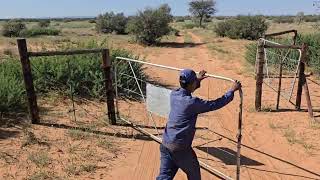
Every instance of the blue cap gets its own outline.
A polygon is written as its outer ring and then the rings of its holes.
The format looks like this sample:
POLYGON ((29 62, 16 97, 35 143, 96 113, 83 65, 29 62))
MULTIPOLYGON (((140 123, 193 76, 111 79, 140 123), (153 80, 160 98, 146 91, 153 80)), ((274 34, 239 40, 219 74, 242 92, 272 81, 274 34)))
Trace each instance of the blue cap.
POLYGON ((194 82, 197 78, 197 76, 195 72, 193 70, 189 69, 185 69, 181 71, 180 74, 180 82, 186 84, 194 82))

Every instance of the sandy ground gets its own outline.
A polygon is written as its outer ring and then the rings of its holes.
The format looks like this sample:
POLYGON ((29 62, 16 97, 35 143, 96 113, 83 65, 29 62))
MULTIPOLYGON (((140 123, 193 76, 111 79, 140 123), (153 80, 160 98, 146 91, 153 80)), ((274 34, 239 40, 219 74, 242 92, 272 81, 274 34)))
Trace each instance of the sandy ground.
MULTIPOLYGON (((144 180, 155 179, 159 172, 160 157, 158 144, 128 127, 114 126, 107 126, 103 121, 105 104, 98 102, 84 102, 77 104, 78 118, 75 122, 70 111, 70 101, 63 99, 45 99, 40 103, 42 108, 49 110, 50 114, 42 114, 44 125, 28 126, 24 124, 7 123, 0 126, 0 179, 103 179, 144 180), (43 154, 35 159, 35 154, 43 154), (81 111, 80 106, 85 109, 81 111)), ((274 112, 276 94, 264 86, 264 112, 254 112, 255 80, 244 66, 244 54, 246 42, 240 42, 222 38, 218 38, 213 42, 228 49, 228 53, 213 52, 208 49, 207 40, 191 32, 186 32, 192 37, 193 43, 184 44, 184 36, 178 37, 174 43, 168 43, 162 47, 152 48, 130 44, 127 48, 146 56, 147 61, 160 64, 182 68, 191 68, 198 71, 204 69, 211 73, 225 76, 240 80, 243 85, 244 96, 243 135, 241 179, 320 179, 319 124, 311 124, 307 112, 295 112, 291 104, 282 99, 280 104, 281 110, 274 112)), ((225 137, 236 140, 239 98, 237 93, 234 101, 225 108, 199 117, 198 128, 193 146, 200 160, 201 160, 229 176, 235 178, 235 157, 236 145, 225 137)), ((212 99, 221 95, 230 87, 230 83, 211 79, 203 83, 201 88, 196 94, 202 97, 212 99)), ((146 116, 140 103, 119 102, 119 108, 129 116, 135 117, 136 122, 151 126, 153 122, 146 122, 146 116)), ((170 85, 177 85, 177 72, 148 68, 147 73, 156 79, 161 78, 161 82, 170 85)), ((309 82, 314 109, 320 109, 320 96, 319 85, 309 82)), ((209 180, 218 178, 202 169, 202 179, 209 180)), ((162 128, 165 124, 165 119, 155 118, 156 125, 162 128)), ((179 171, 175 179, 180 180, 186 179, 185 173, 179 171)), ((157 132, 151 128, 144 128, 153 133, 157 132)), ((305 109, 305 102, 303 98, 303 106, 305 109)), ((160 135, 163 129, 159 128, 160 135)))
MULTIPOLYGON (((222 39, 222 44, 230 47, 231 55, 229 61, 222 61, 217 58, 219 56, 213 54, 208 51, 206 44, 202 44, 202 39, 193 33, 189 33, 195 43, 193 46, 181 48, 164 47, 160 53, 147 55, 147 60, 154 63, 183 68, 192 68, 198 71, 204 69, 212 73, 234 78, 242 82, 245 96, 244 105, 243 144, 246 146, 242 148, 242 162, 241 175, 242 179, 320 179, 319 153, 317 152, 320 146, 316 139, 320 136, 318 128, 310 124, 308 116, 306 112, 302 112, 290 111, 294 108, 282 98, 280 105, 281 109, 289 109, 276 112, 253 112, 254 102, 255 82, 253 77, 248 73, 243 73, 245 70, 243 66, 245 60, 240 55, 244 53, 244 47, 236 44, 229 43, 222 39)), ((159 169, 159 144, 152 142, 144 142, 140 148, 139 153, 132 156, 133 160, 123 162, 125 165, 129 163, 132 168, 120 168, 111 172, 111 176, 117 179, 153 179, 157 176, 159 169)), ((235 177, 234 153, 236 146, 229 141, 223 138, 222 140, 206 144, 196 149, 199 158, 231 177, 235 177)), ((231 111, 238 109, 237 98, 235 102, 230 104, 228 108, 223 109, 218 112, 200 118, 197 126, 205 126, 214 131, 235 139, 236 133, 236 122, 237 114, 231 111), (219 123, 213 121, 209 123, 208 119, 213 119, 219 121, 219 123)), ((274 108, 275 104, 275 93, 264 86, 264 106, 274 108)), ((314 84, 310 83, 313 103, 316 108, 319 104, 319 95, 318 88, 314 84)), ((154 75, 164 77, 170 77, 165 81, 170 84, 175 84, 176 78, 173 72, 169 73, 165 76, 156 70, 152 70, 154 75)), ((211 175, 207 171, 202 170, 203 179, 216 179, 216 177, 211 175)), ((207 138, 211 140, 219 139, 219 136, 212 133, 204 132, 207 138)), ((204 84, 200 92, 204 97, 208 97, 206 89, 207 84, 204 84)), ((179 172, 176 179, 186 179, 183 173, 179 172)), ((178 43, 183 43, 183 36, 176 39, 178 43)), ((199 131, 198 137, 204 133, 199 131)), ((196 142, 200 142, 196 137, 196 142)))

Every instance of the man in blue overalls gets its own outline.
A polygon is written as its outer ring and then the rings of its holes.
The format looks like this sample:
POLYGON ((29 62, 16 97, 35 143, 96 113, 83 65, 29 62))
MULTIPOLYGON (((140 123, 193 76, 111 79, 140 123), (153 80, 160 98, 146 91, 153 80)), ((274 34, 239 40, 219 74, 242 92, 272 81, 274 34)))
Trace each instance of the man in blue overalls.
POLYGON ((194 70, 186 69, 180 72, 180 88, 172 92, 170 98, 170 104, 171 108, 168 121, 163 136, 163 141, 160 146, 161 158, 160 173, 156 180, 172 180, 176 174, 179 168, 180 168, 187 174, 188 180, 201 180, 200 167, 196 154, 192 148, 192 141, 193 141, 196 129, 196 121, 199 114, 219 109, 223 107, 233 100, 234 92, 241 88, 240 82, 236 81, 229 91, 220 98, 210 101, 208 101, 192 96, 193 92, 200 87, 200 83, 205 77, 206 71, 200 71, 198 78, 194 70))

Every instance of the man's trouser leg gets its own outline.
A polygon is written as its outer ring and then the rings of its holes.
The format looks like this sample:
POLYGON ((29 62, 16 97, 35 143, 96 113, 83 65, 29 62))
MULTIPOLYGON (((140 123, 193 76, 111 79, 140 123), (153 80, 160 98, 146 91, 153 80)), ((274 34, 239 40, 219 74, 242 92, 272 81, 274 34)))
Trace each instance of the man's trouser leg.
POLYGON ((173 180, 173 179, 176 174, 178 170, 178 168, 173 160, 172 155, 168 149, 161 144, 160 147, 161 158, 160 171, 159 175, 157 178, 157 180, 173 180))
POLYGON ((188 180, 201 180, 200 166, 196 155, 193 149, 191 148, 187 150, 180 151, 173 153, 173 158, 176 165, 180 168, 187 174, 188 180))

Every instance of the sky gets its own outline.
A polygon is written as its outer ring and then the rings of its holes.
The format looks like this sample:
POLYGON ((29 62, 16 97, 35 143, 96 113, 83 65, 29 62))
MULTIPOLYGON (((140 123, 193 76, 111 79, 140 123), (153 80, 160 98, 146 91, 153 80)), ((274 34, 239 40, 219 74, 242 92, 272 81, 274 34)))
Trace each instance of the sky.
MULTIPOLYGON (((119 12, 123 12, 127 15, 134 15, 137 11, 145 8, 146 7, 156 7, 166 2, 172 9, 172 15, 188 15, 188 2, 191 0, 1 0, 0 9, 0 18, 30 18, 53 17, 90 16, 96 16, 99 14, 110 11, 119 12)), ((245 15, 249 14, 278 15, 294 15, 301 11, 307 14, 313 14, 317 13, 316 9, 313 5, 314 0, 217 0, 217 11, 216 15, 236 15, 240 14, 245 15)))

